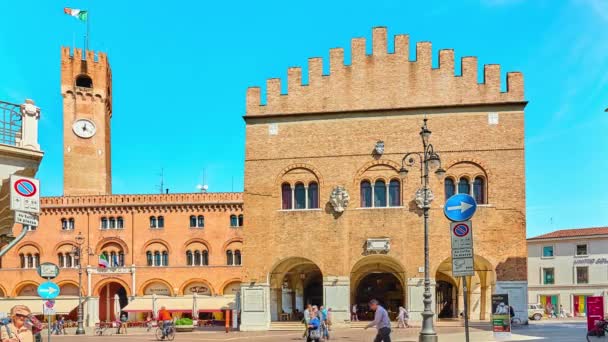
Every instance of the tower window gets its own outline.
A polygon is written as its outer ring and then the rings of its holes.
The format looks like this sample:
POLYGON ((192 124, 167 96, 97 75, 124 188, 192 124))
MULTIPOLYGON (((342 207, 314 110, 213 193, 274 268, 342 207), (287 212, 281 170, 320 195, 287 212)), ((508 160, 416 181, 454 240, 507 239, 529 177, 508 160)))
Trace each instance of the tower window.
POLYGON ((76 79, 76 86, 81 87, 91 88, 93 87, 93 83, 92 80, 89 76, 85 75, 79 75, 76 79))

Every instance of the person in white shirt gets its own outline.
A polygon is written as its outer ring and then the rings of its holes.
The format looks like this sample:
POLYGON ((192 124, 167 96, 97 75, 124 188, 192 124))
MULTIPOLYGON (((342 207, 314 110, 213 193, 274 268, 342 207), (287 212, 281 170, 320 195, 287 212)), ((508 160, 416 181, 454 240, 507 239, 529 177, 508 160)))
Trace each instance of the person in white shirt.
POLYGON ((351 314, 351 321, 358 321, 357 310, 357 304, 353 304, 351 314))
POLYGON ((408 328, 410 327, 408 323, 409 317, 409 312, 402 306, 400 306, 399 309, 399 313, 397 318, 398 320, 398 328, 408 328))

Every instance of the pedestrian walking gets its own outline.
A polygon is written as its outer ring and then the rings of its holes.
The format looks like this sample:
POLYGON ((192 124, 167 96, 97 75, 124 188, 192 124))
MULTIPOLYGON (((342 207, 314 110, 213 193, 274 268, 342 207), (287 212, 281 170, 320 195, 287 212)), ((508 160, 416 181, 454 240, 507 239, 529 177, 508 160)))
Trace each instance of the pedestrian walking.
POLYGON ((309 337, 308 336, 308 333, 310 321, 312 316, 312 307, 309 303, 303 313, 303 323, 305 327, 305 329, 302 337, 305 338, 309 337))
POLYGON ((146 331, 149 332, 152 328, 152 317, 150 313, 148 313, 146 317, 145 323, 146 325, 146 331))
POLYGON ((367 325, 365 329, 375 326, 377 330, 377 334, 373 342, 391 342, 390 334, 391 330, 390 320, 387 312, 379 303, 376 299, 373 299, 369 302, 370 310, 375 311, 374 320, 367 325))
POLYGON ((172 318, 170 312, 167 310, 165 306, 162 306, 159 311, 157 316, 158 320, 158 324, 162 327, 162 334, 161 339, 164 340, 167 336, 172 322, 172 318))
POLYGON ((327 322, 328 330, 331 331, 332 321, 333 316, 332 312, 332 308, 328 308, 327 311, 327 322))
POLYGON ((10 322, 3 323, 0 327, 0 340, 4 342, 6 341, 11 342, 34 342, 34 336, 33 329, 35 329, 34 321, 35 317, 31 315, 31 311, 26 305, 15 305, 10 312, 10 322))
POLYGON ((125 333, 123 334, 127 334, 127 323, 128 319, 126 314, 123 313, 120 318, 119 322, 118 323, 119 325, 118 330, 118 334, 125 333))
POLYGON ((410 327, 408 323, 409 319, 409 312, 402 306, 399 307, 398 320, 398 328, 408 328, 410 327))
POLYGON ((322 306, 320 306, 319 315, 320 320, 321 322, 321 326, 322 338, 326 340, 330 339, 329 338, 329 332, 327 323, 328 311, 322 306))
POLYGON ((353 304, 351 314, 351 321, 358 321, 357 310, 357 303, 353 304))

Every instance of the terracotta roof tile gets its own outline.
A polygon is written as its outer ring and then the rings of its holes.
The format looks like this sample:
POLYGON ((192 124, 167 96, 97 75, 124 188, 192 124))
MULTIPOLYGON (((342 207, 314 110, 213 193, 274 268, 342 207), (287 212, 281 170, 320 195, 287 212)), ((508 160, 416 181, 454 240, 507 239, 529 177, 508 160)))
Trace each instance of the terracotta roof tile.
POLYGON ((608 235, 608 227, 593 227, 591 228, 563 229, 530 238, 528 240, 554 239, 558 238, 579 237, 585 236, 604 235, 608 235))

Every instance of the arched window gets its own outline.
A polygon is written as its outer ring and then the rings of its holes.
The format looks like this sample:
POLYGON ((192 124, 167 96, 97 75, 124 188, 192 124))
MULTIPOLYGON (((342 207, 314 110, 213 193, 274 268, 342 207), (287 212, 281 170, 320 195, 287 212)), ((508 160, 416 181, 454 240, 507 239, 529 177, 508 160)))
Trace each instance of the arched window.
POLYGON ((119 229, 123 229, 124 227, 124 222, 123 217, 119 216, 117 219, 117 228, 119 229))
POLYGON ((187 266, 192 266, 193 264, 193 255, 192 251, 188 250, 186 253, 187 266))
POLYGON ((164 217, 162 216, 158 216, 157 221, 157 227, 160 228, 164 228, 164 217))
POLYGON ((485 189, 485 183, 483 178, 481 177, 477 177, 474 179, 473 188, 474 198, 478 204, 485 204, 486 202, 485 189))
POLYGON ((204 217, 203 215, 199 215, 197 218, 197 227, 202 228, 204 227, 204 217))
POLYGON ((227 250, 226 253, 227 261, 227 265, 233 265, 234 263, 233 256, 233 252, 231 250, 227 250))
POLYGON ((40 262, 40 254, 37 253, 34 255, 33 268, 37 268, 39 266, 40 262))
POLYGON ((68 221, 68 229, 70 230, 74 230, 75 228, 75 222, 74 218, 69 218, 68 221))
POLYGON ((238 217, 238 226, 241 227, 242 227, 244 222, 244 218, 243 214, 240 214, 238 217))
POLYGON ((20 267, 22 268, 26 268, 27 265, 26 260, 26 256, 22 253, 19 255, 20 259, 20 267))
POLYGON ((107 259, 108 261, 110 260, 109 255, 107 251, 103 251, 102 253, 104 256, 106 261, 107 259))
POLYGON ((147 266, 153 266, 153 256, 151 251, 147 251, 146 254, 147 262, 147 266))
POLYGON ((156 217, 152 216, 150 218, 150 228, 156 228, 157 226, 157 222, 156 217))
POLYGON ((287 210, 293 209, 292 202, 292 192, 291 185, 287 183, 283 183, 281 188, 282 198, 282 209, 287 210))
POLYGON ((58 266, 63 268, 64 266, 65 268, 65 261, 63 253, 58 253, 58 266))
POLYGON ((119 266, 125 266, 125 261, 124 254, 123 252, 119 252, 119 266))
POLYGON ((110 217, 109 220, 109 228, 111 229, 115 229, 116 227, 116 221, 114 217, 110 217))
POLYGON ((161 266, 161 255, 159 251, 155 251, 154 254, 154 266, 161 266))
POLYGON ((78 75, 75 81, 76 85, 76 86, 80 87, 91 88, 93 87, 93 83, 91 78, 89 76, 85 75, 78 75))
POLYGON ((109 262, 112 268, 113 267, 117 267, 118 265, 118 261, 116 252, 112 251, 111 253, 110 251, 110 258, 109 262))
POLYGON ((389 186, 389 206, 394 207, 400 206, 401 205, 400 198, 400 184, 399 180, 394 179, 390 181, 389 186))
POLYGON ((445 196, 446 200, 455 194, 455 184, 453 179, 451 178, 446 178, 444 181, 444 186, 445 196))
POLYGON ((308 208, 311 209, 315 209, 319 208, 319 203, 318 184, 315 182, 310 182, 308 188, 308 208))
POLYGON ((167 251, 163 251, 162 254, 162 266, 168 266, 168 253, 167 251))
POLYGON ((67 253, 65 256, 65 266, 66 268, 70 268, 73 267, 72 256, 71 254, 67 253))
POLYGON ((67 220, 65 218, 61 218, 61 226, 62 230, 66 230, 68 229, 67 220))
POLYGON ((106 217, 102 217, 101 220, 101 229, 107 229, 108 227, 108 221, 106 217))
POLYGON ((295 209, 305 209, 306 207, 306 191, 303 183, 297 183, 295 186, 294 194, 295 202, 295 209))
POLYGON ((464 177, 461 177, 458 184, 458 193, 465 194, 470 194, 470 185, 468 179, 464 177))
POLYGON ((202 265, 209 265, 209 255, 207 250, 203 250, 202 255, 202 265))
POLYGON ((361 207, 372 207, 372 191, 371 184, 369 181, 365 180, 366 181, 362 181, 360 187, 361 207))
POLYGON ((374 185, 374 207, 386 207, 387 203, 386 194, 386 183, 382 180, 377 180, 374 185))
POLYGON ((231 215, 230 218, 230 226, 233 227, 237 227, 238 225, 238 219, 236 215, 231 215))
POLYGON ((241 265, 242 260, 241 259, 241 254, 240 250, 235 250, 234 254, 235 264, 236 265, 241 265))
POLYGON ((201 255, 200 251, 196 250, 194 253, 194 265, 198 266, 199 265, 201 264, 201 255))
POLYGON ((195 228, 197 225, 197 221, 196 216, 192 215, 190 217, 190 226, 191 228, 195 228))

